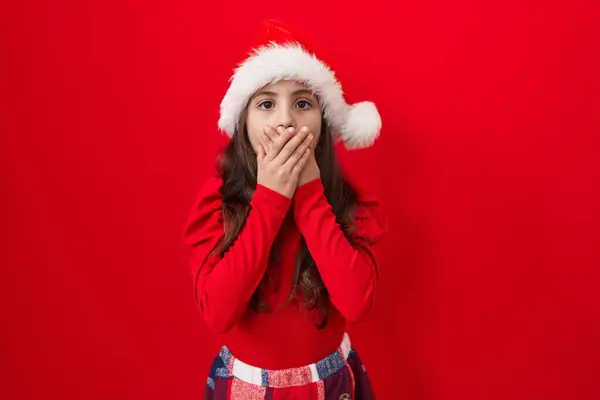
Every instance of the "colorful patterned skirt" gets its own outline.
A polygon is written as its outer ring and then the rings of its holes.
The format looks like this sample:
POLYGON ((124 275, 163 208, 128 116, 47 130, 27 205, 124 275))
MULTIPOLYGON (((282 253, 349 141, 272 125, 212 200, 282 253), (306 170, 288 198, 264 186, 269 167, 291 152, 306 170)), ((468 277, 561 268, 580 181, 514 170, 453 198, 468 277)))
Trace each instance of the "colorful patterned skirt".
POLYGON ((329 356, 313 364, 303 367, 281 370, 267 370, 251 366, 235 358, 228 349, 224 346, 212 365, 204 396, 204 400, 234 400, 238 399, 249 400, 277 400, 282 399, 325 400, 368 400, 375 399, 370 382, 363 364, 351 345, 346 333, 340 347, 329 356))

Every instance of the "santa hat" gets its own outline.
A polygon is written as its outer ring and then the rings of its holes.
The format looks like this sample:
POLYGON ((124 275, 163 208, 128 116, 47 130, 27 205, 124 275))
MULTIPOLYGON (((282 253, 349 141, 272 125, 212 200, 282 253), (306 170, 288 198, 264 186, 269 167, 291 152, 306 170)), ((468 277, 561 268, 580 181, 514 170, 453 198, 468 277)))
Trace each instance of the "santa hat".
POLYGON ((381 128, 381 119, 376 107, 372 102, 347 103, 340 83, 328 65, 311 52, 281 22, 270 20, 263 25, 259 38, 246 59, 238 66, 230 80, 230 85, 221 103, 220 110, 219 128, 231 137, 234 133, 241 115, 253 94, 264 86, 283 80, 292 80, 301 81, 311 88, 320 101, 325 119, 332 129, 332 133, 344 142, 346 148, 351 149, 365 148, 371 146, 379 135, 381 128))

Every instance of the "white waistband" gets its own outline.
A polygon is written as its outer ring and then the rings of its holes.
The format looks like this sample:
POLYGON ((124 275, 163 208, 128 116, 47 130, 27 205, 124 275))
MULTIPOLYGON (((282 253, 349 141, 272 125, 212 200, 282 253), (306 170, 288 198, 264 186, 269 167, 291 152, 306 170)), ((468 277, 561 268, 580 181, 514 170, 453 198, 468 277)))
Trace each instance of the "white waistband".
MULTIPOLYGON (((304 378, 292 378, 291 380, 295 382, 299 385, 317 382, 325 378, 327 373, 333 373, 344 367, 352 348, 348 334, 344 333, 343 339, 337 350, 327 357, 315 363, 306 366, 281 370, 267 370, 247 364, 233 356, 232 375, 237 378, 245 382, 261 386, 266 386, 265 380, 272 381, 274 376, 279 378, 277 380, 286 379, 285 377, 293 377, 304 376, 304 378)), ((281 382, 282 386, 296 386, 291 382, 285 383, 281 382)))

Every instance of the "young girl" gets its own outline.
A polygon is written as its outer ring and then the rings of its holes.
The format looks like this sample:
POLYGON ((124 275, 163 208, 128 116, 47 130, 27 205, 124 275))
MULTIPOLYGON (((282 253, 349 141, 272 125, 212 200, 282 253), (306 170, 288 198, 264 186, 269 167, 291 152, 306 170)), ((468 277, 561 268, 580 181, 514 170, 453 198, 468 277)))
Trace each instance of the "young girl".
POLYGON ((225 345, 213 363, 206 387, 204 399, 374 399, 368 376, 345 331, 346 321, 357 322, 371 310, 377 284, 377 267, 372 248, 388 228, 378 200, 348 183, 337 164, 334 151, 334 139, 338 138, 350 149, 371 146, 379 134, 381 121, 375 105, 367 102, 349 105, 345 102, 341 86, 327 65, 313 55, 280 23, 268 20, 263 30, 264 34, 252 53, 236 70, 222 103, 219 127, 232 138, 220 161, 219 175, 206 182, 200 191, 184 231, 184 242, 194 248, 191 264, 197 302, 207 324, 221 335, 225 345))

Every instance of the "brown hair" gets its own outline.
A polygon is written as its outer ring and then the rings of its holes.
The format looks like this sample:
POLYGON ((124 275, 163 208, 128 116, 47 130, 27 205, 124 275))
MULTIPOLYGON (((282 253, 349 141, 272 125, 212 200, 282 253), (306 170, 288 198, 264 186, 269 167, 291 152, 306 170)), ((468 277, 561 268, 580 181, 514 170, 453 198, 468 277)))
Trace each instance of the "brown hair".
MULTIPOLYGON (((218 168, 223 184, 220 190, 222 197, 222 211, 225 235, 215 249, 223 256, 234 242, 244 225, 250 209, 249 205, 257 184, 257 158, 248 138, 246 126, 246 112, 244 112, 230 141, 218 161, 218 168)), ((357 205, 356 194, 344 178, 337 162, 334 150, 334 140, 325 119, 323 118, 321 135, 315 150, 316 161, 319 167, 325 195, 345 236, 353 243, 358 239, 353 233, 354 212, 357 205)), ((318 270, 303 237, 295 265, 292 289, 286 305, 293 299, 297 299, 298 287, 302 292, 306 310, 312 311, 320 307, 321 317, 320 321, 315 320, 316 326, 321 330, 327 325, 329 297, 318 270)), ((266 312, 271 311, 260 299, 256 290, 249 305, 258 312, 266 312)), ((278 249, 273 245, 269 261, 278 259, 278 249)))

